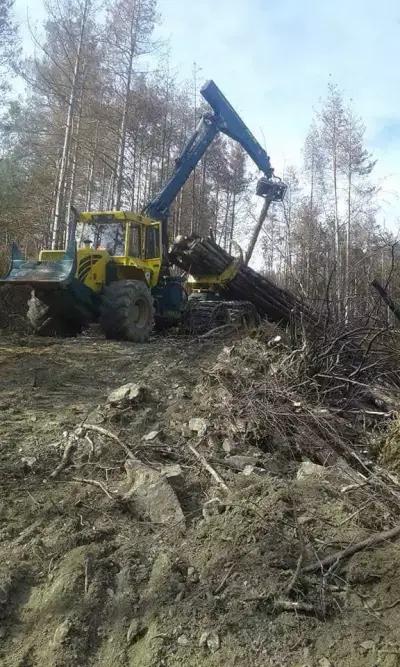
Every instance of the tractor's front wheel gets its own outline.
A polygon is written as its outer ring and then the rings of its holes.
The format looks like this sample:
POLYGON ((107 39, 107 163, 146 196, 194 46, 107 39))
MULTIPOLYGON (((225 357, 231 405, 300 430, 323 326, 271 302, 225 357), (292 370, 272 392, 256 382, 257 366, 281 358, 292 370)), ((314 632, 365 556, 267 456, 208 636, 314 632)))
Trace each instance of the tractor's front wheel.
POLYGON ((124 340, 141 343, 147 341, 153 328, 154 320, 153 302, 150 290, 144 282, 136 280, 116 281, 105 288, 101 305, 100 326, 108 339, 124 340))

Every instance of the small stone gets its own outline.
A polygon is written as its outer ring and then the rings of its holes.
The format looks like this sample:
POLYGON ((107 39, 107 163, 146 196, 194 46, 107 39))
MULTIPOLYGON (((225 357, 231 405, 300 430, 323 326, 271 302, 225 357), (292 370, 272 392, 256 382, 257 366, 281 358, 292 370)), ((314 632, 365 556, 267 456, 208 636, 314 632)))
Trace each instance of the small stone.
POLYGON ((255 468, 255 466, 250 465, 246 465, 244 469, 243 470, 243 475, 248 476, 249 476, 254 472, 255 468))
POLYGON ((282 336, 278 335, 268 341, 268 346, 271 347, 275 345, 276 345, 282 341, 282 336))
POLYGON ((225 457, 225 461, 230 465, 238 470, 243 471, 248 466, 253 466, 253 467, 257 465, 258 461, 255 457, 249 456, 234 455, 234 456, 225 457))
POLYGON ((107 402, 111 405, 118 406, 127 405, 135 403, 139 403, 145 399, 147 395, 147 388, 142 385, 135 383, 128 383, 114 390, 108 395, 107 402))
POLYGON ((37 461, 37 458, 35 457, 22 457, 21 459, 21 463, 22 463, 24 467, 31 468, 32 468, 37 461))
POLYGON ((184 634, 183 634, 178 637, 177 642, 180 646, 187 646, 190 642, 189 638, 184 634))
POLYGON ((207 646, 212 653, 213 653, 219 650, 220 646, 220 640, 219 635, 215 632, 210 632, 206 640, 207 646))
POLYGON ((189 566, 187 570, 187 581, 191 583, 197 583, 199 580, 199 576, 197 571, 193 566, 189 566))
POLYGON ((225 453, 230 454, 231 454, 234 449, 234 445, 230 439, 229 438, 225 438, 222 443, 222 448, 225 453))
POLYGON ((318 663, 319 667, 332 667, 332 664, 328 658, 324 657, 322 657, 319 661, 318 663))
POLYGON ((297 480, 303 480, 309 478, 322 478, 326 476, 327 472, 327 468, 323 466, 313 463, 309 461, 306 461, 301 463, 298 469, 296 477, 297 477, 297 480))
POLYGON ((202 648, 206 647, 207 645, 207 641, 209 634, 208 632, 203 632, 200 637, 199 642, 199 647, 202 648))
POLYGON ((372 650, 374 649, 376 645, 374 641, 370 640, 365 640, 367 641, 361 642, 360 646, 366 651, 372 650))
POLYGON ((207 432, 208 424, 206 420, 202 418, 192 418, 189 422, 189 426, 190 430, 197 433, 199 437, 203 437, 206 433, 207 432))
POLYGON ((54 633, 53 640, 53 644, 62 644, 67 637, 71 628, 71 622, 67 617, 62 623, 58 625, 54 633))
POLYGON ((149 441, 153 441, 158 436, 160 432, 156 430, 152 430, 154 431, 150 431, 150 432, 143 436, 143 440, 147 442, 149 441))
POLYGON ((182 478, 182 469, 180 465, 178 464, 168 464, 163 466, 161 471, 164 476, 170 481, 173 482, 173 480, 180 478, 182 478))
POLYGON ((212 498, 203 505, 202 513, 205 520, 207 520, 212 517, 220 514, 224 512, 225 507, 219 498, 212 498))
POLYGON ((128 645, 132 643, 132 642, 137 636, 140 630, 140 625, 138 620, 137 619, 133 619, 130 624, 128 629, 126 638, 128 645))

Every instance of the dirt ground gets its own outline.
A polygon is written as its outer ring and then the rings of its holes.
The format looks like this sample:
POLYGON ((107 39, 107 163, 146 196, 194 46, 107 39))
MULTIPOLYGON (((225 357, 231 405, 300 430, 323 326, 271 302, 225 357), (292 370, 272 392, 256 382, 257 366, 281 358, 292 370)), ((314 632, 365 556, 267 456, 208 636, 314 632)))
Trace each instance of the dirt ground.
POLYGON ((322 468, 303 463, 278 441, 258 448, 253 436, 236 436, 214 416, 224 411, 224 394, 212 371, 237 341, 193 341, 183 337, 155 336, 146 346, 106 341, 95 332, 70 340, 37 339, 24 335, 0 334, 0 665, 7 667, 115 667, 184 667, 277 666, 300 667, 394 667, 400 664, 400 542, 387 542, 351 557, 329 577, 303 572, 299 566, 391 526, 390 518, 380 500, 367 494, 363 487, 345 490, 356 481, 340 466, 322 468), (179 464, 179 473, 170 484, 184 520, 165 522, 143 515, 130 500, 125 445, 153 475, 179 464), (116 406, 106 402, 111 391, 129 382, 141 385, 138 400, 116 406), (205 455, 221 479, 217 482, 195 456, 189 444, 205 455), (64 468, 54 475, 73 433, 80 435, 64 468), (95 425, 118 437, 118 441, 99 431, 78 431, 85 424, 95 425))

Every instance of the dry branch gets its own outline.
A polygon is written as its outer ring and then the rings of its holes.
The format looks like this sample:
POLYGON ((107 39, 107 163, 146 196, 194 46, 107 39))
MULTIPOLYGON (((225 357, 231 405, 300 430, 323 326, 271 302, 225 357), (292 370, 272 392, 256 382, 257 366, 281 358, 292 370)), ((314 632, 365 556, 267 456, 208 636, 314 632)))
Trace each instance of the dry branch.
POLYGON ((103 483, 97 480, 84 478, 73 477, 72 480, 73 481, 86 484, 100 488, 107 497, 112 500, 115 500, 116 498, 112 496, 103 483))
POLYGON ((64 470, 69 463, 73 452, 76 448, 78 443, 78 439, 74 434, 70 434, 69 439, 64 449, 61 461, 49 476, 50 478, 54 478, 58 476, 61 471, 64 470))
POLYGON ((200 461, 203 466, 210 474, 221 487, 227 492, 230 490, 224 481, 216 471, 208 462, 204 456, 192 445, 189 444, 188 446, 190 450, 196 457, 200 461))
POLYGON ((121 440, 117 435, 110 431, 102 427, 97 425, 90 424, 84 423, 80 428, 84 430, 88 430, 93 431, 107 437, 115 442, 117 442, 119 446, 123 449, 129 458, 136 459, 131 449, 124 443, 121 440))
POLYGON ((355 544, 351 545, 344 549, 322 559, 303 568, 302 573, 313 573, 335 565, 341 561, 350 557, 354 554, 370 547, 395 538, 400 534, 400 524, 391 529, 375 534, 364 540, 355 544))

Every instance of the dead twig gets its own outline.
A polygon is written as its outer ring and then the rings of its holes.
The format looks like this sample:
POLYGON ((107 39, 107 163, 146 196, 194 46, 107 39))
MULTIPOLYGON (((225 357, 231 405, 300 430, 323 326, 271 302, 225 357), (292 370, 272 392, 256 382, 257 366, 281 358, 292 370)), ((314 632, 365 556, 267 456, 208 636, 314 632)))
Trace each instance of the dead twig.
POLYGON ((312 613, 319 616, 318 611, 314 605, 309 603, 294 601, 283 599, 276 599, 273 603, 274 609, 281 611, 292 611, 297 612, 312 613))
POLYGON ((388 610, 393 608, 399 605, 400 603, 400 598, 388 605, 376 608, 374 608, 375 613, 376 612, 380 612, 388 610))
POLYGON ((64 470, 69 463, 71 459, 72 454, 77 447, 78 443, 78 439, 74 434, 70 434, 69 438, 64 450, 61 461, 49 476, 50 478, 54 478, 58 476, 61 471, 64 470))
POLYGON ((269 594, 262 595, 245 598, 245 601, 252 602, 264 602, 270 605, 272 611, 278 611, 276 612, 286 611, 301 612, 309 614, 315 614, 316 616, 320 616, 320 612, 314 604, 304 602, 288 600, 283 598, 274 598, 269 594))
POLYGON ((214 591, 214 595, 218 595, 222 590, 224 587, 234 568, 235 564, 233 562, 222 579, 220 583, 214 591))
POLYGON ((221 487, 227 492, 229 492, 229 488, 224 481, 216 471, 208 462, 206 459, 193 445, 189 444, 188 446, 190 450, 201 463, 203 466, 210 474, 221 487))
POLYGON ((102 427, 97 425, 84 423, 79 429, 85 430, 89 430, 100 434, 112 440, 118 444, 125 452, 129 458, 134 459, 136 458, 133 453, 131 449, 124 443, 121 440, 117 435, 110 431, 102 427))
POLYGON ((385 541, 396 538, 400 533, 400 525, 394 526, 394 528, 375 534, 364 540, 355 544, 351 545, 340 551, 336 552, 317 562, 311 564, 303 568, 302 572, 307 573, 317 572, 325 568, 337 565, 340 561, 348 558, 358 552, 385 541))
POLYGON ((84 478, 73 477, 72 480, 73 481, 90 485, 100 488, 107 497, 112 500, 116 500, 116 497, 111 495, 110 493, 103 483, 97 480, 84 478))
POLYGON ((238 327, 230 323, 229 324, 225 324, 214 328, 201 335, 196 338, 199 340, 201 340, 213 337, 213 336, 218 335, 222 333, 226 333, 224 334, 231 333, 237 331, 238 327))
POLYGON ((298 579, 301 572, 301 568, 303 561, 303 551, 299 556, 297 561, 296 568, 286 588, 286 595, 289 595, 293 589, 298 579))

